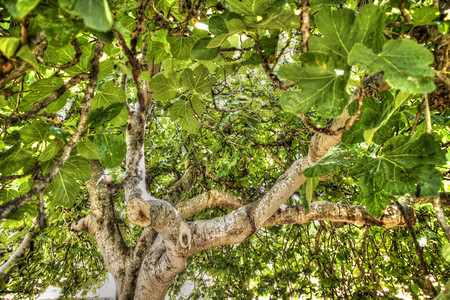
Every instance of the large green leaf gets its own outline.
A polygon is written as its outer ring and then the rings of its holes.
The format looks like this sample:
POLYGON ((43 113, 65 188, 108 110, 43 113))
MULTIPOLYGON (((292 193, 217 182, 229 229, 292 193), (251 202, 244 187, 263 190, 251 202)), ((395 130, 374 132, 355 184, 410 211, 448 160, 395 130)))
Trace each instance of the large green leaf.
MULTIPOLYGON (((42 101, 48 97, 55 91, 64 85, 63 79, 59 77, 54 77, 50 78, 44 78, 37 81, 31 84, 28 88, 32 91, 26 95, 23 99, 19 106, 22 111, 28 110, 32 108, 35 102, 39 102, 42 101)), ((62 102, 63 106, 69 94, 70 93, 66 92, 59 98, 57 102, 62 102)))
POLYGON ((195 43, 195 44, 191 50, 191 56, 196 59, 201 60, 211 60, 215 58, 218 54, 220 50, 220 47, 212 48, 208 48, 208 45, 212 39, 211 37, 205 37, 200 39, 195 43))
POLYGON ((436 24, 440 14, 439 13, 439 8, 437 7, 422 7, 420 8, 416 8, 411 14, 411 23, 415 26, 434 25, 436 24))
POLYGON ((186 69, 182 72, 181 77, 181 82, 184 88, 189 91, 194 90, 199 93, 205 93, 210 92, 211 89, 216 80, 214 77, 210 77, 209 71, 205 66, 200 65, 193 71, 190 69, 186 69))
POLYGON ((95 146, 93 142, 88 139, 84 139, 86 140, 79 141, 77 145, 77 152, 83 157, 90 160, 94 160, 98 159, 98 157, 95 151, 95 146))
POLYGON ((172 121, 177 121, 182 127, 182 128, 190 133, 195 133, 198 125, 198 122, 195 116, 195 113, 199 115, 201 114, 203 109, 203 105, 197 97, 193 97, 192 101, 185 101, 183 98, 174 103, 170 110, 170 117, 172 121))
POLYGON ((347 63, 347 58, 355 43, 361 43, 379 53, 384 42, 383 32, 384 16, 379 6, 371 4, 366 4, 356 16, 354 11, 349 9, 333 10, 329 7, 322 9, 317 15, 315 19, 320 32, 323 34, 323 37, 312 36, 309 42, 310 50, 330 53, 333 57, 338 66, 344 67, 347 63))
POLYGON ((322 38, 316 37, 312 37, 309 42, 310 50, 313 51, 326 51, 332 53, 336 60, 345 61, 352 48, 353 42, 353 35, 352 28, 355 18, 355 12, 349 9, 345 9, 333 11, 328 6, 319 12, 316 17, 315 20, 318 27, 323 36, 322 38))
POLYGON ((209 20, 208 26, 209 30, 209 32, 215 36, 225 33, 228 33, 228 29, 227 28, 225 19, 220 15, 213 15, 209 20))
POLYGON ((402 196, 406 194, 415 195, 417 190, 417 185, 423 185, 424 197, 431 197, 435 196, 440 186, 435 185, 437 180, 440 184, 440 173, 435 171, 435 167, 442 165, 446 162, 445 153, 441 148, 440 144, 434 140, 433 136, 428 134, 424 134, 419 137, 415 136, 395 136, 385 143, 380 157, 365 157, 356 163, 351 172, 356 174, 363 175, 365 179, 366 186, 370 186, 372 190, 366 190, 366 193, 371 194, 381 190, 395 196, 402 196))
POLYGON ((40 0, 6 0, 5 6, 13 17, 18 20, 22 19, 24 17, 30 12, 39 4, 40 0))
POLYGON ((380 71, 383 71, 386 80, 392 87, 412 93, 428 93, 434 90, 435 86, 429 76, 433 76, 434 73, 429 65, 433 62, 434 58, 431 52, 425 48, 410 40, 402 39, 388 41, 384 46, 382 51, 377 55, 369 48, 362 44, 356 44, 349 55, 348 62, 359 66, 372 73, 380 71))
POLYGON ((55 137, 64 140, 64 136, 59 128, 47 124, 42 121, 34 121, 29 125, 23 128, 20 132, 21 137, 24 143, 27 144, 34 142, 39 142, 47 140, 51 140, 55 137))
POLYGON ((155 99, 163 101, 173 99, 176 95, 179 87, 177 82, 176 77, 172 76, 166 77, 165 75, 161 73, 156 76, 152 79, 150 83, 150 87, 155 90, 156 90, 154 94, 155 99))
POLYGON ((94 44, 85 44, 81 46, 82 54, 78 63, 75 65, 71 67, 64 70, 67 74, 73 76, 80 73, 86 73, 90 71, 91 69, 91 60, 94 53, 94 44))
MULTIPOLYGON (((114 111, 117 111, 117 113, 110 115, 110 118, 103 121, 110 122, 115 125, 124 125, 127 121, 127 110, 125 105, 126 97, 125 93, 123 89, 117 86, 115 86, 113 81, 107 81, 102 87, 101 91, 94 96, 92 100, 92 108, 93 112, 97 109, 103 109, 114 106, 114 111)), ((106 117, 106 114, 103 114, 103 117, 106 117)))
POLYGON ((82 181, 86 181, 90 179, 91 177, 91 166, 89 162, 84 158, 79 156, 72 156, 64 165, 62 169, 61 170, 71 175, 76 179, 82 181))
POLYGON ((275 29, 282 30, 288 32, 294 27, 298 28, 300 23, 299 19, 296 15, 289 13, 282 13, 280 14, 274 14, 270 16, 266 19, 259 23, 257 25, 258 28, 269 29, 275 29))
POLYGON ((109 168, 113 168, 121 165, 126 154, 126 144, 125 140, 121 137, 116 135, 106 134, 101 133, 94 136, 94 143, 95 151, 100 161, 104 167, 109 168))
POLYGON ((53 140, 41 153, 39 156, 39 161, 44 162, 49 160, 55 157, 60 155, 64 146, 64 143, 60 140, 53 140))
POLYGON ((256 16, 268 13, 268 12, 272 11, 283 4, 284 1, 276 0, 227 0, 222 2, 227 6, 234 12, 245 15, 252 15, 256 16))
POLYGON ((169 56, 168 50, 166 46, 167 43, 165 43, 157 41, 150 41, 149 44, 149 48, 147 52, 147 61, 153 61, 154 59, 155 63, 159 63, 167 57, 169 56))
POLYGON ((0 170, 1 176, 3 176, 11 174, 23 168, 26 162, 31 159, 33 153, 31 150, 25 149, 20 149, 16 151, 15 151, 8 156, 0 160, 0 170))
POLYGON ((112 15, 107 0, 59 0, 60 6, 65 9, 73 15, 82 17, 86 26, 91 28, 97 31, 105 32, 111 30, 112 26, 112 15))
POLYGON ((354 24, 352 28, 352 36, 353 40, 352 43, 361 43, 375 51, 377 53, 381 50, 384 43, 384 38, 383 34, 384 26, 384 15, 381 10, 381 7, 370 3, 365 5, 364 5, 360 11, 356 16, 354 24))
POLYGON ((57 174, 54 180, 53 179, 53 184, 52 197, 55 204, 58 204, 68 208, 72 208, 75 203, 78 193, 80 189, 80 186, 76 180, 71 173, 65 171, 65 170, 61 169, 57 174))
POLYGON ((304 169, 303 173, 306 177, 311 178, 319 178, 330 174, 336 171, 338 167, 338 165, 347 166, 347 167, 353 164, 356 158, 356 151, 352 149, 353 150, 345 150, 341 145, 333 147, 328 151, 326 155, 310 167, 304 169))
POLYGON ((194 36, 187 36, 189 37, 181 36, 182 37, 169 36, 167 39, 170 45, 171 51, 171 52, 175 58, 182 60, 188 59, 190 56, 191 50, 198 38, 197 37, 193 35, 194 36))
POLYGON ((65 46, 59 47, 48 45, 44 53, 44 57, 43 57, 45 61, 57 64, 64 64, 70 61, 74 58, 76 52, 75 51, 74 47, 70 44, 66 44, 65 46))
POLYGON ((281 66, 278 72, 279 76, 287 79, 295 83, 300 87, 301 91, 292 91, 284 92, 280 99, 281 106, 287 111, 295 114, 309 112, 314 106, 321 115, 333 117, 339 115, 345 107, 348 101, 348 95, 346 91, 346 86, 349 76, 348 72, 341 71, 342 73, 335 71, 330 64, 308 64, 302 67, 295 63, 290 63, 281 66))

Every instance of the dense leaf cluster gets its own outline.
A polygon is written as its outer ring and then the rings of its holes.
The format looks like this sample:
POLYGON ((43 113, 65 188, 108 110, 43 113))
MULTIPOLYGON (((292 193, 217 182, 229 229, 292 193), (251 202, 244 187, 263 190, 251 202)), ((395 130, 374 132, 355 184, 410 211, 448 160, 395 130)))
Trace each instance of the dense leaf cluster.
MULTIPOLYGON (((125 179, 126 131, 130 110, 139 106, 140 90, 151 94, 153 101, 146 124, 145 156, 147 185, 151 194, 163 199, 185 170, 187 161, 196 163, 202 173, 196 185, 190 188, 188 199, 210 189, 226 190, 250 203, 259 199, 294 161, 306 156, 313 133, 297 115, 304 117, 319 129, 347 110, 358 118, 342 136, 342 143, 304 171, 308 183, 286 204, 303 205, 308 209, 311 201, 322 200, 364 205, 373 216, 378 217, 399 197, 433 198, 440 192, 449 192, 449 103, 441 100, 440 110, 427 111, 441 95, 449 92, 448 62, 440 55, 448 44, 449 18, 439 1, 437 8, 429 1, 390 1, 360 6, 365 1, 321 0, 302 1, 282 0, 163 0, 141 1, 119 0, 0 0, 0 206, 29 195, 29 200, 0 223, 0 264, 5 263, 30 229, 33 235, 32 246, 0 276, 0 292, 25 297, 41 294, 50 284, 62 287, 65 296, 73 295, 100 282, 106 272, 93 238, 86 233, 74 233, 69 230, 71 223, 88 214, 90 204, 84 183, 91 178, 91 160, 99 160, 116 184, 112 190, 118 219, 125 224, 124 235, 128 244, 135 244, 141 231, 127 221, 122 185, 125 179), (89 83, 93 77, 98 79, 80 139, 68 154, 67 149, 81 122, 89 83), (381 71, 390 88, 372 93, 363 78, 381 71), (46 225, 36 229, 32 223, 38 212, 40 191, 44 197, 46 225), (106 41, 97 72, 93 66, 96 39, 106 41), (57 171, 50 183, 37 192, 37 182, 52 170, 57 171), (298 15, 308 4, 308 21, 298 15), (70 155, 62 166, 57 165, 63 154, 70 155), (137 54, 139 63, 130 59, 129 52, 137 54), (307 52, 300 46, 307 42, 307 52), (355 100, 362 92, 361 101, 355 100)), ((195 285, 191 298, 250 299, 260 296, 282 299, 304 296, 330 298, 397 297, 403 292, 418 300, 427 293, 413 245, 414 241, 403 228, 387 229, 351 226, 341 227, 322 221, 310 224, 266 228, 240 246, 214 248, 193 256, 186 271, 178 277, 170 290, 174 299, 187 278, 195 285)), ((415 229, 424 250, 424 258, 439 292, 449 275, 449 268, 440 252, 447 242, 429 204, 418 206, 415 229)), ((228 213, 225 209, 211 208, 196 215, 192 220, 209 219, 228 213)))

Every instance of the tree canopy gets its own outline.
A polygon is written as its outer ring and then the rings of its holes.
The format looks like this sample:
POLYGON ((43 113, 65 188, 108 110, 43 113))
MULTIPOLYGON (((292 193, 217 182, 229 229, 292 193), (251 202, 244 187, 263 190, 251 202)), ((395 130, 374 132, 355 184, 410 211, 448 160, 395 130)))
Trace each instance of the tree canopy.
POLYGON ((61 287, 64 297, 101 285, 108 271, 115 278, 117 299, 180 299, 179 292, 186 283, 195 286, 188 299, 292 299, 296 298, 415 299, 449 297, 450 229, 447 216, 450 205, 450 68, 449 5, 446 1, 412 0, 177 0, 0 0, 0 297, 29 298, 43 293, 49 285, 61 287))

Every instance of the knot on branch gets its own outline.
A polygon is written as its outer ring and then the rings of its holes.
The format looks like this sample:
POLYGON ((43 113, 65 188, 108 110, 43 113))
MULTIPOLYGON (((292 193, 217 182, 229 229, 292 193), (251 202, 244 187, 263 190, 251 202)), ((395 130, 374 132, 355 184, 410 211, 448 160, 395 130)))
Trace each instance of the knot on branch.
POLYGON ((179 242, 180 246, 184 249, 189 249, 191 244, 191 234, 190 229, 185 223, 181 223, 179 235, 179 242))
POLYGON ((134 196, 131 196, 127 204, 127 211, 128 219, 134 224, 141 227, 146 227, 150 226, 152 220, 151 219, 150 211, 151 211, 150 205, 142 199, 134 196))

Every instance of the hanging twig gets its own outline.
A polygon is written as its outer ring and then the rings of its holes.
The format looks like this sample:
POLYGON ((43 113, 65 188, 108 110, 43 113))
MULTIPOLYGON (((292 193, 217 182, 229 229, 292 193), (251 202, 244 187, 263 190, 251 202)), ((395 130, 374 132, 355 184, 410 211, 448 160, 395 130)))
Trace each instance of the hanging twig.
POLYGON ((414 134, 417 127, 420 121, 420 118, 422 113, 425 108, 425 101, 422 101, 421 105, 419 106, 418 111, 415 118, 414 122, 411 128, 410 135, 412 135, 414 134))
POLYGON ((430 279, 430 275, 423 257, 423 254, 422 249, 419 244, 413 227, 410 221, 408 216, 405 211, 404 207, 398 202, 400 201, 396 201, 396 205, 397 205, 405 220, 407 227, 407 229, 414 243, 416 253, 419 259, 423 277, 424 280, 428 291, 428 294, 433 297, 437 294, 435 289, 430 279))
POLYGON ((440 198, 438 195, 437 197, 433 199, 433 207, 435 211, 437 220, 442 227, 445 235, 448 241, 450 242, 450 227, 446 221, 445 218, 443 210, 441 209, 440 198))

